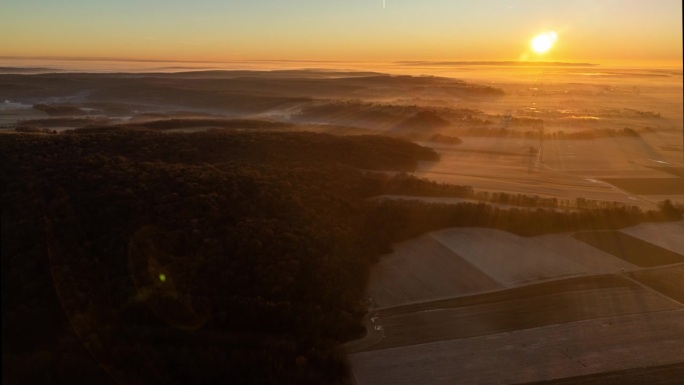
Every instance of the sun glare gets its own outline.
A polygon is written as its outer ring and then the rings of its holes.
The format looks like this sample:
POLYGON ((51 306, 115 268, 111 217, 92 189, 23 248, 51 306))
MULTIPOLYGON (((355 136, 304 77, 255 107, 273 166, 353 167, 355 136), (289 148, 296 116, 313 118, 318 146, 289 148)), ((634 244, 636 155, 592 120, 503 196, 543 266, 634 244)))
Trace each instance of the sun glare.
POLYGON ((556 33, 552 31, 548 32, 542 33, 536 36, 532 39, 530 44, 533 51, 538 54, 543 54, 550 50, 553 46, 558 37, 556 33))

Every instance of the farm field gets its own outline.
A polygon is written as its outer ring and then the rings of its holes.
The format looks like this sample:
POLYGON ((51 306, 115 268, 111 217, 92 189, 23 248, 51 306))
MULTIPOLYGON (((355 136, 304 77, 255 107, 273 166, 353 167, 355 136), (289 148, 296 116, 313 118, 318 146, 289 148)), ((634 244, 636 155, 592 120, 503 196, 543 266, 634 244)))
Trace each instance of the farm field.
POLYGON ((373 299, 367 337, 347 346, 356 384, 524 384, 575 384, 618 384, 626 378, 643 378, 654 384, 672 384, 684 361, 684 312, 682 287, 684 268, 678 261, 676 234, 682 222, 643 224, 619 231, 593 232, 614 240, 627 240, 623 246, 606 248, 607 252, 574 238, 572 234, 556 234, 525 238, 497 230, 477 228, 454 228, 437 231, 394 245, 395 252, 382 258, 372 269, 368 292, 373 299), (456 284, 444 285, 450 278, 458 282, 465 278, 480 277, 482 286, 459 289, 456 284), (645 269, 638 265, 679 263, 673 266, 645 269), (440 284, 441 292, 429 287, 431 273, 440 284), (625 250, 633 250, 639 258, 624 257, 625 250), (430 260, 421 270, 411 266, 430 260), (670 249, 657 246, 659 236, 669 242, 659 242, 670 249), (404 296, 391 295, 400 287, 404 296), (505 289, 490 287, 492 280, 505 289), (627 234, 638 234, 643 240, 627 234))
POLYGON ((614 288, 631 288, 635 283, 618 275, 602 275, 598 276, 575 277, 566 279, 554 280, 513 288, 485 293, 414 303, 385 308, 378 308, 372 313, 385 316, 394 316, 408 313, 435 310, 449 308, 461 308, 491 303, 497 303, 555 293, 565 293, 587 291, 593 291, 614 288))
MULTIPOLYGON (((436 151, 397 168, 378 167, 375 172, 390 175, 408 173, 434 181, 467 186, 491 206, 512 211, 491 210, 493 221, 479 224, 496 227, 509 219, 524 228, 523 218, 539 218, 538 228, 551 230, 562 216, 575 218, 582 229, 585 211, 615 203, 655 211, 665 199, 684 205, 681 70, 663 73, 619 69, 525 68, 477 66, 393 67, 387 72, 446 75, 454 78, 393 76, 378 72, 330 72, 323 70, 151 73, 147 75, 77 74, 2 77, 0 127, 41 134, 56 131, 55 140, 62 140, 64 130, 90 125, 75 118, 98 110, 109 124, 146 135, 164 131, 162 138, 217 129, 245 135, 270 130, 269 136, 304 131, 341 136, 379 134, 417 142, 436 151), (496 192, 553 198, 567 215, 542 217, 535 206, 514 206, 501 203, 536 201, 495 196, 496 192)), ((357 326, 349 325, 348 340, 368 331, 367 336, 344 345, 357 384, 509 384, 553 382, 592 384, 607 378, 665 378, 683 370, 684 318, 682 284, 684 245, 682 222, 649 224, 613 231, 523 237, 504 231, 480 228, 447 228, 406 240, 411 235, 440 227, 439 211, 447 206, 431 206, 425 218, 401 223, 402 208, 424 207, 420 204, 391 202, 387 205, 399 214, 372 224, 377 231, 396 218, 396 238, 383 238, 381 251, 395 240, 393 253, 369 259, 378 263, 354 270, 331 267, 325 273, 324 287, 349 272, 350 283, 339 287, 358 291, 339 297, 344 310, 321 319, 314 308, 302 318, 326 329, 356 317, 357 326), (371 307, 364 317, 363 300, 371 307)), ((266 244, 273 245, 273 265, 261 264, 266 258, 244 258, 276 274, 291 268, 293 273, 279 282, 259 272, 263 286, 253 302, 269 313, 285 293, 310 294, 314 284, 287 290, 311 269, 308 263, 294 263, 306 246, 289 255, 264 237, 243 252, 253 257, 266 244)), ((299 364, 323 362, 307 354, 300 356, 308 341, 279 344, 296 348, 289 357, 258 347, 269 359, 250 353, 234 355, 272 367, 271 379, 285 372, 306 375, 299 364)), ((363 185, 364 206, 382 199, 416 199, 436 205, 476 201, 450 197, 414 197, 400 188, 383 191, 381 177, 363 185)), ((358 158, 353 149, 341 146, 331 165, 358 158)), ((272 326, 282 326, 266 313, 264 326, 245 321, 246 328, 263 328, 265 337, 272 326)), ((173 162, 202 155, 202 151, 180 152, 172 146, 173 162)), ((167 324, 176 328, 186 326, 157 311, 167 324)), ((352 167, 365 176, 373 170, 352 161, 352 167)), ((85 341, 108 340, 86 329, 85 341)), ((356 227, 361 221, 330 227, 330 231, 356 227)), ((260 162, 278 154, 271 149, 256 157, 260 162)), ((185 348, 186 358, 208 361, 185 348)), ((455 191, 432 184, 432 189, 405 191, 455 191)), ((214 334, 198 331, 192 335, 211 340, 214 334)), ((158 278, 172 288, 175 280, 162 275, 158 278)), ((238 313, 228 311, 211 315, 232 318, 238 313)), ((322 335, 306 327, 306 339, 322 335)), ((202 246, 203 252, 220 254, 220 249, 202 246)), ((328 217, 337 222, 343 215, 333 210, 328 217)), ((323 258, 324 264, 354 258, 323 258)), ((33 355, 21 360, 33 370, 33 355)), ((306 187, 293 179, 282 186, 306 187)), ((179 238, 179 248, 195 244, 191 242, 179 238)), ((315 237, 295 236, 298 240, 317 242, 315 237)), ((262 167, 250 160, 244 168, 262 167)), ((321 373, 327 374, 331 366, 323 363, 321 373)), ((40 373, 53 373, 46 363, 40 373)), ((273 234, 290 235, 279 227, 273 234)), ((340 364, 340 379, 347 371, 340 364)), ((14 322, 21 331, 25 322, 14 322)), ((334 189, 321 189, 328 196, 334 189)))
POLYGON ((438 341, 494 334, 569 322, 631 314, 653 312, 676 309, 676 305, 667 299, 628 280, 605 276, 601 277, 582 278, 576 282, 572 280, 563 285, 556 282, 529 286, 521 289, 480 295, 470 301, 467 297, 462 300, 464 304, 459 304, 458 300, 433 302, 425 306, 407 306, 376 311, 375 315, 384 329, 384 338, 369 350, 378 350, 438 341))
MULTIPOLYGON (((669 174, 683 178, 684 178, 684 168, 682 167, 649 167, 655 170, 665 172, 669 174)), ((664 150, 667 148, 663 148, 664 150)))
POLYGON ((626 315, 558 324, 536 328, 469 338, 449 340, 352 354, 350 358, 357 385, 411 384, 440 385, 445 384, 517 384, 566 378, 571 377, 684 362, 684 309, 626 315))
POLYGON ((519 193, 574 200, 578 198, 583 198, 592 200, 615 201, 639 206, 645 209, 654 209, 654 205, 650 203, 632 199, 627 195, 607 185, 597 184, 580 177, 569 175, 562 175, 546 170, 534 171, 534 157, 523 158, 515 156, 518 166, 512 166, 505 161, 493 158, 507 157, 503 155, 476 154, 472 156, 460 156, 438 150, 441 156, 440 163, 422 162, 414 174, 415 176, 440 182, 473 186, 476 190, 498 191, 512 193, 519 193))
POLYGON ((628 262, 641 267, 651 267, 679 263, 684 263, 684 255, 679 254, 619 231, 586 231, 577 233, 573 236, 579 240, 604 251, 623 259, 628 262))
POLYGON ((457 255, 430 235, 427 235, 402 243, 392 255, 383 258, 371 268, 371 285, 368 289, 368 293, 373 299, 375 304, 383 307, 429 299, 501 289, 502 285, 457 255))
POLYGON ((665 195, 684 194, 684 178, 605 178, 604 181, 619 188, 635 194, 646 195, 662 194, 665 195))
POLYGON ((0 0, 0 105, 0 238, 3 384, 196 385, 684 385, 684 113, 683 0, 566 0, 168 1, 0 0))
POLYGON ((663 385, 676 385, 681 383, 681 380, 684 376, 684 363, 677 363, 673 364, 642 368, 628 369, 602 373, 550 380, 548 381, 537 381, 532 383, 518 384, 519 385, 622 385, 631 383, 636 384, 663 385))
POLYGON ((636 270, 636 266, 577 240, 566 234, 547 235, 527 238, 498 230, 479 228, 453 228, 430 233, 394 246, 394 253, 382 257, 379 262, 371 267, 368 293, 377 307, 389 307, 408 303, 484 292, 562 277, 613 273, 624 270, 629 271, 636 270))
POLYGON ((589 275, 633 269, 633 265, 606 256, 602 251, 589 247, 584 247, 564 234, 525 238, 501 230, 473 228, 451 228, 432 233, 432 236, 455 253, 462 257, 506 287, 511 287, 527 283, 566 276, 589 275))
POLYGON ((648 242, 677 253, 684 255, 684 221, 663 223, 656 224, 652 223, 645 223, 619 230, 622 232, 631 236, 648 242))
POLYGON ((414 175, 442 182, 469 185, 481 190, 529 194, 573 200, 579 198, 592 200, 621 202, 647 210, 655 209, 657 201, 669 199, 675 202, 684 202, 684 181, 677 173, 677 164, 681 164, 681 151, 668 151, 664 143, 672 143, 679 139, 666 132, 661 135, 646 134, 636 137, 595 138, 590 140, 544 140, 540 165, 537 156, 528 154, 530 147, 538 148, 540 144, 538 139, 502 137, 465 137, 460 145, 433 144, 425 143, 440 153, 440 162, 422 162, 414 175))
POLYGON ((637 271, 628 274, 629 277, 671 298, 680 303, 684 303, 684 264, 679 266, 669 267, 656 269, 637 271))

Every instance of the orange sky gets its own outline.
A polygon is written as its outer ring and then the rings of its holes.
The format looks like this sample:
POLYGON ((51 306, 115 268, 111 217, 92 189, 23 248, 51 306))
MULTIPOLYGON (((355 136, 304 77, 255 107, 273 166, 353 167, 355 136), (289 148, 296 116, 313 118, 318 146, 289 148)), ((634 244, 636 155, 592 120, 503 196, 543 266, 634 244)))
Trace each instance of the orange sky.
POLYGON ((0 57, 72 57, 210 61, 265 60, 393 61, 406 60, 537 60, 606 63, 637 62, 656 62, 682 64, 682 0, 481 0, 463 1, 441 0, 387 0, 384 8, 382 0, 322 0, 317 2, 300 0, 256 0, 252 1, 206 0, 185 1, 181 0, 65 0, 55 1, 27 0, 3 0, 0 9, 0 57), (530 51, 529 42, 532 37, 543 31, 554 31, 559 35, 556 44, 547 54, 540 55, 530 51))

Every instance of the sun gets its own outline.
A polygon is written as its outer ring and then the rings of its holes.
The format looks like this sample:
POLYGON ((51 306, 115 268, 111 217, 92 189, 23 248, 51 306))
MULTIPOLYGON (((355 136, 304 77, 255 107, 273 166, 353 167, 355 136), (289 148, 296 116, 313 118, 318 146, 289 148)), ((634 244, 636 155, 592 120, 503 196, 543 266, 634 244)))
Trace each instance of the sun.
POLYGON ((531 40, 530 44, 533 51, 538 54, 543 54, 550 50, 553 46, 558 37, 556 33, 552 31, 542 33, 536 36, 531 40))

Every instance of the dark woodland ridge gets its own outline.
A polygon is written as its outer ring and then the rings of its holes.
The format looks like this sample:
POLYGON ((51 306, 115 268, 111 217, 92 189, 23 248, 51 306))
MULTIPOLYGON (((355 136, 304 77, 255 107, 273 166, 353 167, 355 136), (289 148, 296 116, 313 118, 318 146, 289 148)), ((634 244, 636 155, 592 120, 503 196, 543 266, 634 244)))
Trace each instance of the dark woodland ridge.
POLYGON ((483 203, 444 205, 367 199, 378 195, 420 192, 424 195, 472 195, 472 188, 434 184, 402 174, 392 177, 376 171, 412 171, 419 160, 438 160, 436 152, 404 140, 375 136, 339 137, 325 134, 215 130, 197 133, 164 133, 143 129, 119 129, 108 131, 51 135, 7 133, 0 135, 0 180, 2 184, 2 224, 3 383, 252 384, 343 384, 349 374, 340 344, 363 335, 364 296, 368 267, 395 242, 450 225, 494 227, 526 235, 563 231, 614 229, 645 221, 677 219, 682 216, 672 205, 663 204, 660 211, 646 213, 629 206, 609 205, 569 212, 546 209, 502 209, 483 203))

